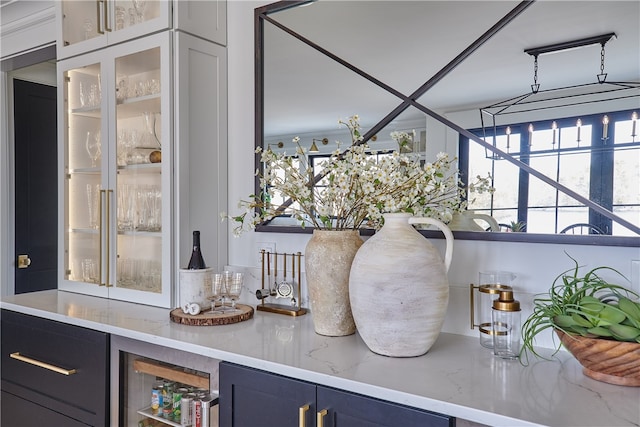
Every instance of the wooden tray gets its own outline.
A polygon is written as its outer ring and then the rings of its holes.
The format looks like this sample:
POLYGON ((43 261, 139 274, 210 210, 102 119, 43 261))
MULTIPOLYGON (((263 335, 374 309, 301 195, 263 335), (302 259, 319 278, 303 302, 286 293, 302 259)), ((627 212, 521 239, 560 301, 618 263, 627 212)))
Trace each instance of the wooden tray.
POLYGON ((236 308, 240 310, 240 312, 225 313, 212 313, 208 310, 197 315, 185 314, 181 308, 173 309, 170 313, 170 319, 177 323, 195 326, 207 326, 224 325, 236 323, 248 320, 252 318, 255 310, 250 306, 242 304, 236 304, 236 308))

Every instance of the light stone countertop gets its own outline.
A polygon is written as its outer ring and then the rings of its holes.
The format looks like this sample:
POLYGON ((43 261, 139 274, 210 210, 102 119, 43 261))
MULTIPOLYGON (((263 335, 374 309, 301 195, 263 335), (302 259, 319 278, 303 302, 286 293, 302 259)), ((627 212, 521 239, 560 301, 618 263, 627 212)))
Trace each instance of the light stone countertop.
POLYGON ((497 359, 474 338, 442 333, 427 355, 415 358, 389 358, 372 353, 357 334, 346 337, 324 337, 314 333, 311 315, 292 317, 256 311, 253 319, 232 325, 218 326, 190 326, 173 323, 169 318, 169 310, 54 290, 4 297, 0 304, 2 308, 198 354, 436 412, 492 426, 640 426, 640 387, 615 386, 593 380, 583 375, 579 363, 566 352, 559 353, 554 361, 534 361, 526 368, 517 362, 497 359))

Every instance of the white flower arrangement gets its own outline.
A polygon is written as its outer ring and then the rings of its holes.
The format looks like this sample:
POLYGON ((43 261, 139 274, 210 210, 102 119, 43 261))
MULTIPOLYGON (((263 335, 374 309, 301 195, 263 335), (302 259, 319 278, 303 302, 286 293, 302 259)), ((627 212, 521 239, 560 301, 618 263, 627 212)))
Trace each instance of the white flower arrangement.
MULTIPOLYGON (((405 132, 392 132, 391 137, 398 145, 398 150, 375 151, 362 141, 358 115, 338 122, 349 129, 352 140, 351 146, 345 151, 335 150, 328 159, 319 163, 324 175, 319 182, 314 182, 314 176, 298 137, 292 139, 297 147, 297 163, 291 155, 258 148, 265 169, 259 181, 264 194, 250 196, 250 200, 241 200, 238 206, 245 211, 235 216, 221 215, 236 222, 234 234, 238 235, 283 213, 284 208, 270 204, 269 191, 275 191, 294 202, 285 209, 304 227, 309 224, 318 229, 335 230, 358 229, 365 226, 378 229, 383 225, 383 213, 407 212, 417 216, 427 216, 449 223, 453 214, 466 209, 466 202, 462 200, 467 190, 460 186, 457 169, 454 165, 456 159, 452 159, 445 153, 439 153, 434 163, 422 163, 418 154, 402 154, 403 148, 413 142, 413 135, 405 132)), ((494 191, 490 185, 490 176, 478 178, 467 188, 472 192, 494 191)))

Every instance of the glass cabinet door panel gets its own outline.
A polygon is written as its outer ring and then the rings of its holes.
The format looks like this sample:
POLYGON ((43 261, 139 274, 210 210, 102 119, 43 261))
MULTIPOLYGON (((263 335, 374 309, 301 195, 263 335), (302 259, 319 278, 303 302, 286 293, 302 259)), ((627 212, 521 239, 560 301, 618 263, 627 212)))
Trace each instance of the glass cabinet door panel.
POLYGON ((163 209, 162 108, 161 49, 159 46, 115 58, 116 110, 116 155, 117 171, 115 179, 116 200, 115 227, 117 231, 114 291, 120 293, 128 300, 147 299, 144 295, 154 294, 159 297, 163 292, 162 274, 163 268, 163 209))
POLYGON ((63 42, 64 46, 68 46, 104 35, 104 24, 105 20, 103 7, 101 2, 94 0, 65 0, 61 2, 62 12, 62 28, 63 42))
POLYGON ((171 117, 169 90, 162 90, 170 80, 170 59, 171 33, 164 32, 60 61, 58 74, 60 101, 59 138, 63 143, 59 159, 64 170, 60 185, 63 196, 60 213, 61 245, 60 269, 62 278, 59 288, 111 298, 167 307, 171 306, 171 150, 162 151, 163 142, 171 148, 171 122, 164 117, 171 117))
POLYGON ((171 9, 172 3, 168 0, 63 0, 57 4, 58 22, 58 58, 66 58, 137 38, 149 34, 169 28, 171 21, 171 9))
POLYGON ((64 71, 63 75, 65 108, 64 147, 64 204, 65 208, 64 223, 65 236, 64 257, 65 280, 96 284, 102 284, 102 262, 103 256, 101 248, 103 209, 105 200, 103 171, 107 160, 103 153, 107 152, 102 138, 103 126, 103 106, 106 101, 102 99, 102 79, 100 62, 64 71))

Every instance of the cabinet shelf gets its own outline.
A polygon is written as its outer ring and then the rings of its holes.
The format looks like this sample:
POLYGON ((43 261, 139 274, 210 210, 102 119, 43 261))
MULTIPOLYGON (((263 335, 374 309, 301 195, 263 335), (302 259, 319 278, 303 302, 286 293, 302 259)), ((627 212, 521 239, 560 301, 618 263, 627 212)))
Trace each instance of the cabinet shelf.
POLYGON ((117 166, 118 173, 157 173, 155 174, 161 173, 161 163, 141 163, 139 164, 132 164, 124 166, 117 166))
POLYGON ((98 104, 97 106, 91 106, 76 108, 71 110, 71 114, 85 117, 101 119, 101 108, 98 104))
POLYGON ((137 413, 144 416, 159 422, 163 424, 172 426, 177 427, 182 427, 182 426, 179 422, 175 422, 158 415, 154 415, 150 406, 145 408, 144 408, 137 411, 137 413))
POLYGON ((156 94, 146 95, 133 98, 129 98, 117 104, 118 118, 123 119, 133 117, 140 115, 144 112, 151 112, 158 113, 160 109, 161 94, 156 94))
POLYGON ((210 384, 209 377, 195 374, 196 373, 186 372, 183 368, 172 365, 167 365, 156 361, 144 359, 137 359, 133 361, 133 366, 135 371, 164 378, 173 381, 189 385, 197 388, 209 390, 210 388, 210 384))

